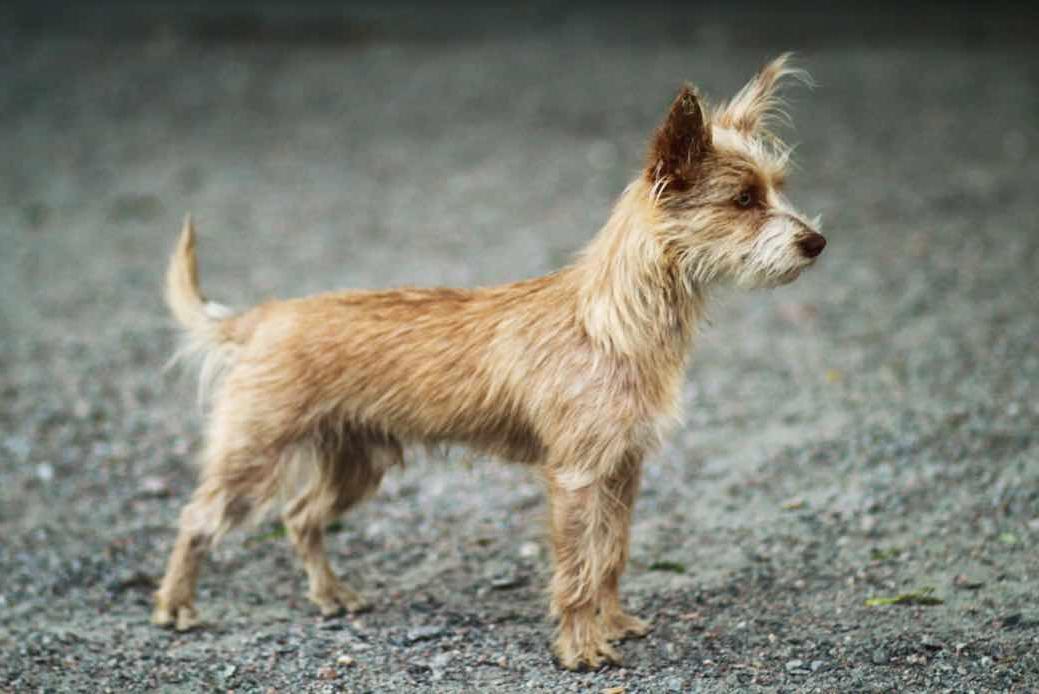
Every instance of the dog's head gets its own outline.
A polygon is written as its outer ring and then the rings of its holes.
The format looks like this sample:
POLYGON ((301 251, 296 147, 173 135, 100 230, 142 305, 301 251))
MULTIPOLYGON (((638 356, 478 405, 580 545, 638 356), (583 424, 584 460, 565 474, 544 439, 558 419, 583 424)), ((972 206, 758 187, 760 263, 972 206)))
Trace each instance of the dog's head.
POLYGON ((787 54, 766 65, 732 100, 709 111, 693 87, 683 86, 652 141, 645 172, 657 214, 661 215, 662 242, 690 280, 701 284, 727 278, 744 287, 778 286, 792 281, 819 256, 826 244, 816 225, 794 209, 782 192, 790 151, 768 128, 772 122, 785 116, 777 91, 786 76, 808 82, 807 74, 790 66, 787 54))

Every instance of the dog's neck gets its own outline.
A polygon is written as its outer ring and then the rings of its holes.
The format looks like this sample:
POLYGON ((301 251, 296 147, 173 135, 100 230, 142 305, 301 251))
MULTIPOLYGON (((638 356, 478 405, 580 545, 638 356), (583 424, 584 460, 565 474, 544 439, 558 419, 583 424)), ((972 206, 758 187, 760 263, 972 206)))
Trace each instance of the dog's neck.
POLYGON ((705 288, 682 277, 676 259, 670 256, 653 230, 659 221, 650 185, 641 177, 627 187, 618 201, 607 223, 585 249, 570 271, 576 284, 578 316, 592 341, 601 349, 620 356, 659 359, 667 354, 683 363, 704 308, 705 288))

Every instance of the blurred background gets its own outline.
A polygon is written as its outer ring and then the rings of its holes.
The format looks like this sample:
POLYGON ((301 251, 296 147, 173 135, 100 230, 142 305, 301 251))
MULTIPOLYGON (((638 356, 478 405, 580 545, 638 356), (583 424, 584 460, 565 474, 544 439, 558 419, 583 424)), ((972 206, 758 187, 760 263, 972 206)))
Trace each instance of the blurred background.
POLYGON ((7 3, 0 12, 0 576, 0 691, 37 687, 308 687, 486 689, 643 686, 649 691, 760 686, 1006 688, 1035 685, 1039 576, 1039 229, 1035 207, 1039 170, 1039 21, 1027 3, 522 3, 517 5, 239 2, 7 3), (221 546, 202 580, 201 609, 219 628, 191 641, 148 627, 148 594, 168 551, 177 510, 192 488, 199 427, 191 385, 162 372, 175 340, 160 294, 165 261, 186 211, 196 216, 205 292, 234 306, 335 288, 493 284, 545 273, 569 261, 605 220, 616 195, 639 170, 647 140, 681 83, 691 81, 714 101, 729 97, 767 60, 792 49, 819 87, 789 91, 797 165, 789 195, 806 214, 821 214, 829 244, 819 264, 794 285, 771 292, 719 294, 690 371, 684 423, 646 471, 627 582, 630 605, 659 623, 650 639, 624 646, 629 668, 568 679, 549 665, 541 591, 549 565, 542 539, 540 487, 527 470, 479 463, 470 471, 419 455, 369 506, 347 518, 333 541, 336 565, 378 595, 373 615, 330 631, 306 611, 300 575, 272 525, 221 546), (888 611, 864 608, 864 599, 934 588, 943 605, 888 611), (121 644, 115 665, 96 653, 114 638, 121 644))

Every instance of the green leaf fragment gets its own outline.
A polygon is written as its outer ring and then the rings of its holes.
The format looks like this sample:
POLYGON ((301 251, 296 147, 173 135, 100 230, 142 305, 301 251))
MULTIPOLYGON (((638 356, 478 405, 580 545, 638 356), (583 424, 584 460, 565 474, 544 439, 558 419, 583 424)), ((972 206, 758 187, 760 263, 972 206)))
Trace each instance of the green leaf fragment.
POLYGON ((278 523, 270 530, 266 532, 257 534, 250 537, 245 541, 245 546, 251 546, 285 537, 286 535, 286 530, 283 524, 278 523))
POLYGON ((898 558, 901 554, 902 549, 895 547, 884 549, 875 547, 870 549, 870 559, 876 561, 885 561, 898 558))
POLYGON ((680 563, 672 561, 663 560, 652 563, 649 567, 649 571, 659 571, 677 573, 681 574, 686 572, 686 567, 680 563))

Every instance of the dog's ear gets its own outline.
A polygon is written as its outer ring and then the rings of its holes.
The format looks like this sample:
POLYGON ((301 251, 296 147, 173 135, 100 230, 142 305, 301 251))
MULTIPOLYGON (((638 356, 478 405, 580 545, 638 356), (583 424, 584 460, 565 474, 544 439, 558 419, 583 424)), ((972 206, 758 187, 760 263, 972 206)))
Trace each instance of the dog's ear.
POLYGON ((732 100, 718 110, 714 120, 723 127, 734 129, 747 135, 765 134, 771 120, 789 120, 783 109, 784 103, 778 93, 784 78, 789 77, 811 86, 813 82, 807 72, 791 65, 792 53, 784 53, 763 67, 754 78, 743 87, 732 100))
POLYGON ((682 87, 670 108, 667 117, 655 133, 649 149, 646 172, 647 178, 655 185, 674 190, 683 190, 689 187, 697 175, 697 170, 711 144, 710 126, 705 118, 699 97, 694 88, 687 84, 682 87))

